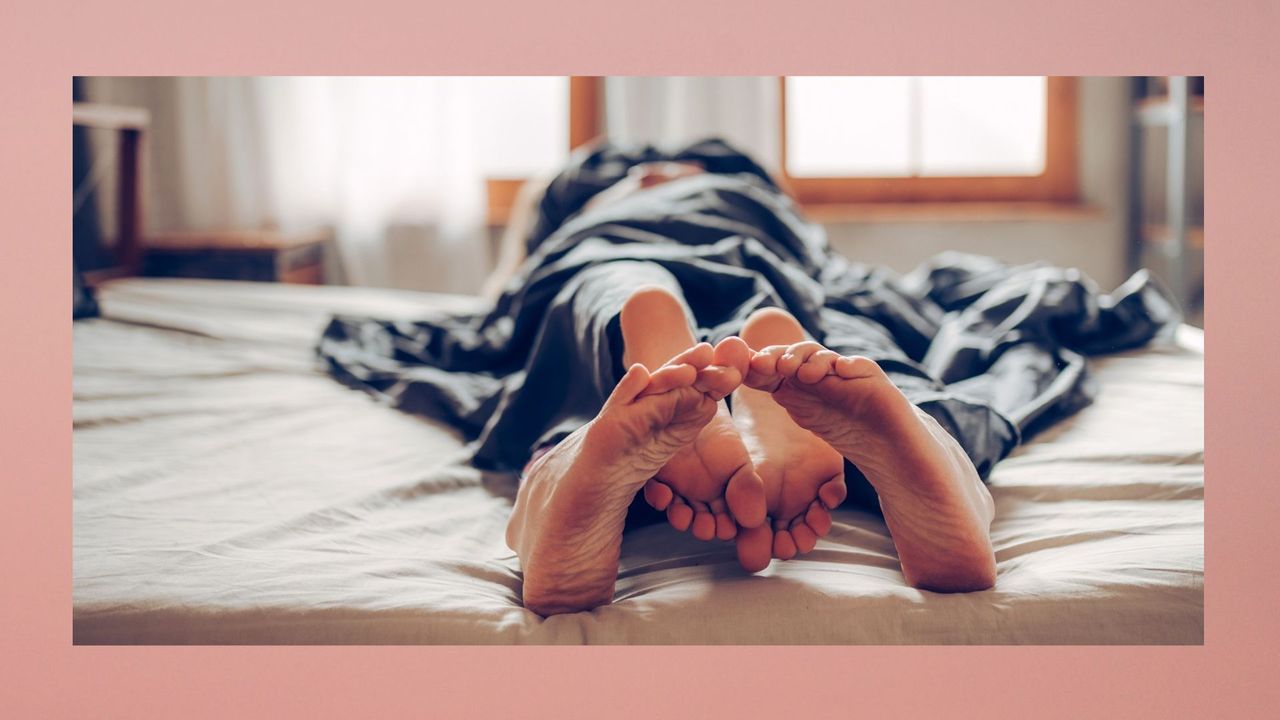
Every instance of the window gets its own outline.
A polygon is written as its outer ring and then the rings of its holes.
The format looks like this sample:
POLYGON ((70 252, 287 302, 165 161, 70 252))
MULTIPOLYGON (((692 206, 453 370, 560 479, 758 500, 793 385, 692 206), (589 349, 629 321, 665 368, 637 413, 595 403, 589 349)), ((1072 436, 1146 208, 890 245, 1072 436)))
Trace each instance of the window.
MULTIPOLYGON (((1069 202, 1077 200, 1076 119, 1076 79, 1036 76, 1006 77, 864 77, 779 77, 782 184, 804 205, 819 212, 862 203, 922 203, 1038 201, 1069 202)), ((591 76, 531 78, 485 78, 494 85, 493 124, 485 135, 495 138, 486 166, 490 223, 503 224, 523 181, 565 161, 569 150, 596 137, 603 126, 603 78, 591 76), (514 116, 530 120, 514 132, 509 121, 514 116)))
POLYGON ((474 102, 475 133, 486 141, 481 144, 478 160, 485 178, 516 178, 533 176, 556 168, 563 164, 569 150, 565 133, 568 126, 569 104, 569 79, 562 76, 530 77, 498 77, 467 77, 468 91, 474 102))
POLYGON ((520 186, 525 180, 556 169, 565 161, 570 150, 595 138, 601 125, 599 114, 601 78, 588 76, 556 77, 505 77, 483 78, 485 93, 491 112, 484 113, 494 125, 485 129, 485 136, 494 138, 483 158, 488 198, 488 215, 490 224, 505 224, 520 186), (510 123, 512 117, 521 117, 522 123, 510 123))
POLYGON ((781 144, 784 181, 800 202, 809 206, 878 202, 1021 201, 1071 201, 1076 199, 1076 118, 1074 78, 1016 77, 792 77, 782 79, 781 144))

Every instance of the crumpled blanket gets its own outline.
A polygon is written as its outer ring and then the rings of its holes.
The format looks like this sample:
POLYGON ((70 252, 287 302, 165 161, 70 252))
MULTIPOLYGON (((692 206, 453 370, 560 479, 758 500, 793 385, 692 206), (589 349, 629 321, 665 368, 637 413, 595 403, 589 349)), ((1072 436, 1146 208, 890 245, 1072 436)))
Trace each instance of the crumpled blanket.
MULTIPOLYGON (((1169 294, 1143 270, 1107 295, 1078 270, 1038 264, 1012 267, 992 259, 958 253, 942 254, 906 275, 851 261, 831 251, 821 227, 805 219, 796 205, 756 163, 720 140, 709 140, 668 155, 652 147, 621 148, 607 143, 577 154, 545 191, 523 265, 490 311, 406 323, 347 316, 334 317, 319 340, 318 353, 336 379, 379 396, 401 410, 447 419, 473 440, 474 462, 483 469, 520 469, 535 448, 555 442, 594 417, 623 371, 617 317, 620 303, 637 283, 658 281, 684 293, 698 338, 713 342, 738 332, 748 314, 767 305, 788 309, 813 338, 839 353, 865 355, 878 362, 912 401, 939 421, 962 445, 983 478, 1028 434, 1089 404, 1095 393, 1084 356, 1136 347, 1177 326, 1179 314, 1169 294), (609 205, 583 210, 590 198, 620 179, 637 163, 663 160, 697 162, 709 171, 637 192, 609 205)), ((874 509, 874 494, 853 466, 846 467, 851 499, 874 509)))

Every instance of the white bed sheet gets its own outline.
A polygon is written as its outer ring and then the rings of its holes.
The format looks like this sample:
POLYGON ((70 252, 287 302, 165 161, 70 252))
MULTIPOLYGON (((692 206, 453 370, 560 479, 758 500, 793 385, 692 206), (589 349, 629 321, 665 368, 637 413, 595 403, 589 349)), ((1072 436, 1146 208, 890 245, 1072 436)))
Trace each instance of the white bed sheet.
POLYGON ((331 310, 410 317, 474 302, 464 298, 342 288, 309 288, 227 282, 129 279, 107 286, 101 296, 105 318, 74 323, 74 641, 89 643, 1203 643, 1203 335, 1183 327, 1179 342, 1093 361, 1102 390, 1097 403, 1031 440, 997 468, 990 482, 998 510, 993 532, 999 568, 993 591, 944 596, 907 587, 883 522, 859 511, 838 510, 832 534, 812 553, 750 576, 737 569, 731 545, 698 542, 660 525, 627 535, 615 603, 594 611, 543 619, 519 606, 519 565, 502 540, 515 480, 470 469, 458 433, 440 423, 400 413, 331 380, 317 365, 310 349, 331 310))

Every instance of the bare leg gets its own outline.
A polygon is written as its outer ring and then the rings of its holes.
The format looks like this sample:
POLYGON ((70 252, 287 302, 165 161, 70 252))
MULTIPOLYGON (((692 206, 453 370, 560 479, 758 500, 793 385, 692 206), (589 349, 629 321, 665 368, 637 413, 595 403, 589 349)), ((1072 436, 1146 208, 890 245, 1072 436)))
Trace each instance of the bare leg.
MULTIPOLYGON (((945 592, 970 591, 990 588, 995 583, 995 562, 988 531, 995 511, 991 496, 962 448, 934 419, 910 403, 875 363, 864 357, 842 357, 812 341, 768 347, 754 355, 745 385, 769 392, 797 424, 813 432, 860 469, 877 492, 907 580, 914 587, 945 592)), ((788 314, 770 311, 776 322, 796 322, 788 314)))

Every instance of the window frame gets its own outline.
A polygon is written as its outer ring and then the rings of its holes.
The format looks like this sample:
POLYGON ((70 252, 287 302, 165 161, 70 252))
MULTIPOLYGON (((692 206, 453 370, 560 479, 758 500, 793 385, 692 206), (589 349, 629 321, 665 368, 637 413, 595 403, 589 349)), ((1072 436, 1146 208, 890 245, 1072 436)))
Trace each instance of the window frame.
MULTIPOLYGON (((567 136, 568 150, 572 150, 595 139, 602 130, 601 105, 603 85, 603 78, 599 76, 569 76, 569 124, 567 136)), ((485 180, 488 200, 488 223, 492 226, 504 225, 508 219, 520 188, 530 178, 490 177, 485 180)))
POLYGON ((1045 169, 1036 176, 1016 176, 794 177, 787 174, 786 155, 787 125, 786 76, 779 78, 779 173, 782 184, 802 206, 829 208, 833 206, 872 203, 1075 202, 1079 200, 1077 147, 1078 99, 1077 77, 1048 76, 1046 86, 1046 146, 1045 169))
MULTIPOLYGON (((1078 156, 1078 77, 1048 76, 1046 86, 1046 155, 1044 172, 1034 176, 790 177, 786 171, 786 76, 779 76, 779 183, 803 206, 823 213, 840 212, 841 207, 874 205, 935 204, 962 208, 994 203, 1069 204, 1079 203, 1078 156)), ((597 138, 603 131, 603 76, 569 76, 569 125, 567 137, 569 151, 597 138)), ((506 223, 520 188, 529 178, 492 177, 486 179, 489 225, 500 226, 506 223)))

